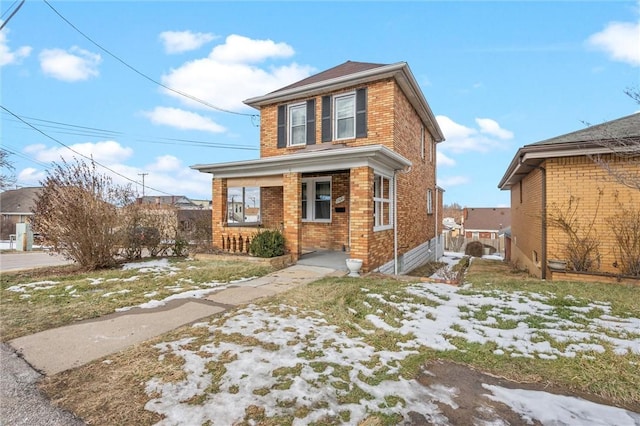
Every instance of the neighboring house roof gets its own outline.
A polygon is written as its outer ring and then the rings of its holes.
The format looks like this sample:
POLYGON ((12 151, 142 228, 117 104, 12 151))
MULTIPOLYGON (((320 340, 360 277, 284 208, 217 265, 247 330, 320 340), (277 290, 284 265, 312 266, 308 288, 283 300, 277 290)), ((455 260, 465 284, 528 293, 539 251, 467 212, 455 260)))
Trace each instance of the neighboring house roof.
POLYGON ((611 149, 604 145, 603 142, 620 141, 631 141, 640 145, 640 112, 631 115, 556 137, 523 146, 516 153, 498 186, 501 190, 506 190, 519 181, 542 163, 545 159, 550 158, 585 155, 593 155, 610 153, 611 149))
POLYGON ((340 65, 287 86, 265 95, 248 99, 243 103, 258 109, 262 106, 280 102, 284 102, 305 97, 311 97, 325 93, 329 90, 334 91, 387 78, 394 78, 424 123, 436 142, 444 141, 445 137, 437 122, 433 113, 406 62, 400 62, 393 64, 375 64, 348 61, 340 65))
POLYGON ((35 206, 37 199, 42 188, 40 187, 27 187, 13 190, 8 190, 0 193, 0 212, 3 214, 16 214, 27 215, 32 214, 32 210, 35 206))
POLYGON ((463 226, 466 231, 499 231, 510 226, 511 226, 511 208, 464 208, 464 219, 463 226))
POLYGON ((330 149, 322 151, 301 151, 297 153, 281 155, 254 160, 209 164, 198 164, 190 167, 205 173, 210 173, 219 178, 233 178, 274 175, 291 172, 318 172, 366 166, 391 172, 408 168, 412 164, 408 159, 382 145, 365 145, 365 146, 330 149))
POLYGON ((142 204, 161 205, 166 205, 175 206, 181 208, 202 208, 199 204, 193 202, 188 198, 184 196, 180 195, 172 195, 170 196, 148 196, 140 197, 138 201, 142 204))

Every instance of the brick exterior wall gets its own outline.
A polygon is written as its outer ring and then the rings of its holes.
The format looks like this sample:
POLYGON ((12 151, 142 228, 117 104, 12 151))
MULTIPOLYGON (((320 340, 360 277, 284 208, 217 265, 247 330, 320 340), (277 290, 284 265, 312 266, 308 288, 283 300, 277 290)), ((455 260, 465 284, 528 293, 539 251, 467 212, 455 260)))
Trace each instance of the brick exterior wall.
POLYGON ((262 187, 260 192, 261 200, 261 217, 263 228, 282 229, 284 220, 283 193, 283 187, 262 187))
MULTIPOLYGON (((640 206, 640 192, 614 182, 607 172, 585 156, 550 158, 542 165, 546 170, 546 178, 547 216, 548 220, 559 212, 567 212, 570 205, 577 212, 576 221, 578 227, 585 231, 593 221, 592 235, 598 239, 599 243, 598 249, 600 257, 599 272, 620 273, 613 265, 617 258, 617 246, 611 228, 612 218, 622 207, 633 208, 640 206)), ((533 251, 538 252, 538 259, 541 260, 541 221, 542 173, 538 170, 534 170, 519 183, 511 188, 512 236, 512 260, 517 261, 520 267, 528 269, 532 275, 541 276, 541 268, 547 266, 535 262, 533 251), (520 202, 520 192, 522 188, 522 202, 520 202)), ((550 223, 547 227, 547 259, 555 259, 566 260, 565 246, 567 238, 565 233, 550 223)), ((631 169, 633 164, 617 164, 631 169)), ((549 270, 546 276, 551 277, 549 270)))
POLYGON ((542 207, 542 171, 534 170, 516 185, 512 186, 511 195, 511 233, 512 245, 511 259, 519 268, 527 270, 533 275, 541 278, 542 236, 542 218, 541 213, 542 207), (538 254, 536 262, 534 253, 538 254))
MULTIPOLYGON (((612 217, 620 211, 622 207, 640 209, 640 191, 629 188, 614 181, 608 173, 590 159, 584 156, 548 159, 546 163, 547 177, 547 203, 550 214, 558 209, 566 211, 570 202, 578 208, 579 216, 576 221, 581 230, 587 230, 593 221, 593 235, 599 240, 600 272, 619 273, 619 269, 612 266, 617 259, 617 253, 618 245, 615 241, 615 237, 611 229, 612 217)), ((548 227, 548 258, 566 259, 564 245, 567 240, 566 235, 555 227, 548 227)), ((630 170, 636 170, 637 166, 630 163, 622 163, 618 161, 616 166, 630 170)))
POLYGON ((371 249, 374 244, 372 240, 373 230, 373 217, 374 207, 372 195, 373 170, 367 167, 360 167, 351 169, 350 184, 350 195, 351 240, 350 255, 352 258, 363 259, 362 271, 368 271, 373 269, 376 265, 374 260, 379 253, 371 249))
MULTIPOLYGON (((374 144, 381 144, 393 150, 393 125, 394 121, 393 104, 394 89, 396 85, 392 79, 372 83, 367 86, 367 102, 368 114, 367 119, 368 129, 366 138, 360 138, 328 142, 323 143, 349 146, 360 146, 374 144)), ((306 146, 277 148, 277 109, 280 104, 274 104, 261 107, 260 148, 260 154, 261 158, 288 154, 297 152, 301 150, 305 150, 306 146)), ((316 102, 316 144, 322 144, 321 139, 321 109, 322 95, 337 95, 351 92, 363 86, 353 86, 337 92, 330 91, 320 94, 314 98, 316 102)), ((287 105, 309 100, 312 98, 299 98, 301 99, 288 101, 287 105)))
POLYGON ((398 254, 404 254, 409 250, 426 242, 436 236, 436 223, 435 216, 439 203, 435 179, 435 151, 431 157, 429 150, 434 141, 429 133, 425 128, 425 151, 423 156, 421 149, 422 122, 402 91, 396 86, 394 100, 394 150, 408 159, 413 163, 409 173, 398 173, 397 183, 398 199, 397 211, 398 217, 398 254), (432 190, 432 214, 427 214, 427 188, 432 190))

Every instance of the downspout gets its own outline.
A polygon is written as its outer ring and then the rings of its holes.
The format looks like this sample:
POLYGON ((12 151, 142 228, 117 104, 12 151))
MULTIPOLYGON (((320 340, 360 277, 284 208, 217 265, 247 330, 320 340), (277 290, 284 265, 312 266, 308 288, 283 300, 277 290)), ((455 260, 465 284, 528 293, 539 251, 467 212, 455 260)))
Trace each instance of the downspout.
POLYGON ((393 215, 394 243, 394 275, 398 276, 398 241, 397 218, 397 177, 398 171, 394 169, 393 182, 393 195, 394 199, 393 204, 394 208, 393 215))
POLYGON ((438 187, 436 184, 434 188, 435 189, 434 194, 435 192, 435 227, 434 231, 435 237, 435 256, 434 261, 438 261, 438 243, 439 239, 438 230, 438 216, 439 198, 439 194, 438 187))

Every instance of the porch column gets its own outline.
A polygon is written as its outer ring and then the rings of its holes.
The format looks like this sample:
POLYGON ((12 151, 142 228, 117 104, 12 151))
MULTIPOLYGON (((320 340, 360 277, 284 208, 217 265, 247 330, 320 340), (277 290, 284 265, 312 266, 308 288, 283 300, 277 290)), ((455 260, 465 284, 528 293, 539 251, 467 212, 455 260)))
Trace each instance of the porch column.
POLYGON ((283 232, 286 243, 286 250, 293 256, 293 260, 297 261, 301 253, 301 173, 283 173, 283 221, 284 227, 283 232))
POLYGON ((213 248, 222 249, 222 238, 225 226, 227 222, 227 207, 226 203, 227 197, 227 179, 214 178, 212 184, 212 238, 213 248))
POLYGON ((350 174, 350 257, 363 260, 362 272, 367 272, 370 270, 371 262, 370 254, 372 245, 371 242, 373 226, 373 191, 372 187, 373 179, 373 170, 366 166, 362 167, 352 168, 350 174))

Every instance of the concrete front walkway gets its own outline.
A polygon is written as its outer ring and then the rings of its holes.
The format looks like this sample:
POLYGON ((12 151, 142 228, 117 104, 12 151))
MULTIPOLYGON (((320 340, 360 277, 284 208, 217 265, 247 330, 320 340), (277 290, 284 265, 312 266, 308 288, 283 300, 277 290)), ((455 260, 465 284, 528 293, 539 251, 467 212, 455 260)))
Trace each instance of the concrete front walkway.
POLYGON ((110 314, 97 319, 84 321, 61 327, 14 339, 8 343, 32 366, 47 375, 51 375, 80 366, 100 358, 117 352, 182 326, 219 313, 231 308, 260 298, 274 295, 330 275, 343 276, 344 272, 329 268, 297 264, 256 279, 236 284, 224 290, 213 293, 204 299, 194 299, 178 300, 159 308, 149 309, 135 308, 125 312, 110 314))

